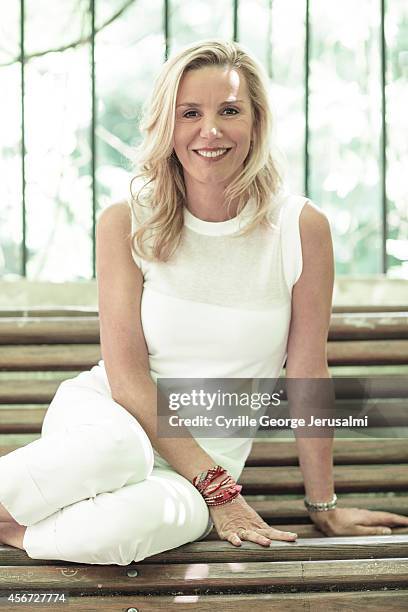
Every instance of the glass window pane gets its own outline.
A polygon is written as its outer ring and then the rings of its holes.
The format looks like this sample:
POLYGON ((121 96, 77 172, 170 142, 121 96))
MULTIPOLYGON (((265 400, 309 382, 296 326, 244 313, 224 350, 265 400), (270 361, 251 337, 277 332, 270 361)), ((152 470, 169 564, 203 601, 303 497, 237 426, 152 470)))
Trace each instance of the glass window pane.
POLYGON ((21 71, 19 59, 20 49, 19 35, 20 31, 20 8, 18 2, 4 3, 1 7, 0 30, 0 89, 2 93, 0 97, 0 248, 0 277, 10 280, 21 276, 22 262, 22 189, 21 145, 21 71))
POLYGON ((405 0, 388 0, 387 5, 388 9, 385 22, 385 28, 388 64, 386 93, 387 149, 387 213, 388 234, 386 246, 389 276, 408 279, 408 117, 408 82, 408 6, 405 0))
POLYGON ((285 0, 258 0, 258 2, 240 2, 240 40, 258 57, 270 78, 270 99, 275 125, 276 142, 285 159, 286 181, 288 188, 295 193, 302 193, 304 186, 304 135, 305 131, 304 72, 304 63, 305 27, 304 23, 305 7, 305 0, 293 0, 289 3, 285 0))
POLYGON ((377 0, 361 0, 357 3, 352 0, 335 3, 322 0, 312 0, 310 14, 312 45, 310 63, 310 164, 311 168, 309 196, 329 214, 334 237, 337 271, 342 274, 365 274, 380 273, 382 266, 381 229, 381 187, 380 162, 381 140, 381 105, 380 20, 379 4, 377 0))
MULTIPOLYGON (((163 10, 163 0, 140 0, 128 6, 127 10, 99 32, 96 37, 96 76, 97 118, 96 136, 97 142, 97 185, 98 207, 102 209, 116 201, 129 197, 130 191, 132 148, 139 142, 139 117, 143 103, 149 95, 153 79, 159 71, 164 59, 163 10)), ((103 23, 98 11, 102 12, 105 23, 118 11, 118 7, 123 6, 123 1, 114 3, 110 0, 97 1, 97 22, 103 23)))
POLYGON ((170 28, 170 53, 191 43, 191 44, 201 39, 212 38, 221 38, 232 39, 233 35, 233 20, 232 1, 206 0, 173 0, 170 3, 170 16, 169 20, 170 28))
POLYGON ((25 92, 26 96, 26 178, 27 244, 28 252, 27 277, 32 280, 65 281, 92 277, 92 214, 90 133, 91 111, 90 60, 89 44, 86 40, 90 33, 88 5, 71 0, 41 0, 40 11, 37 3, 27 3, 26 50, 27 55, 25 92))
MULTIPOLYGON (((25 148, 27 277, 32 280, 62 281, 92 278, 93 243, 92 210, 91 90, 90 0, 25 0, 25 148)), ((333 232, 337 275, 376 275, 382 271, 381 74, 381 17, 379 0, 345 0, 338 4, 321 0, 310 0, 309 190, 308 194, 329 216, 333 232)), ((96 198, 98 210, 129 195, 133 149, 139 141, 139 114, 164 59, 164 0, 95 0, 96 146, 96 198)), ((238 39, 257 56, 269 76, 271 105, 274 114, 276 142, 286 158, 286 181, 291 192, 304 193, 305 88, 305 0, 239 0, 238 5, 238 39)), ((23 191, 20 38, 20 1, 0 3, 0 89, 8 94, 0 97, 0 275, 9 279, 20 276, 23 268, 23 191)), ((386 124, 387 264, 389 276, 408 278, 408 149, 407 145, 408 7, 405 0, 385 1, 386 72, 386 124)), ((233 0, 170 0, 169 5, 169 53, 203 38, 233 38, 233 0)))

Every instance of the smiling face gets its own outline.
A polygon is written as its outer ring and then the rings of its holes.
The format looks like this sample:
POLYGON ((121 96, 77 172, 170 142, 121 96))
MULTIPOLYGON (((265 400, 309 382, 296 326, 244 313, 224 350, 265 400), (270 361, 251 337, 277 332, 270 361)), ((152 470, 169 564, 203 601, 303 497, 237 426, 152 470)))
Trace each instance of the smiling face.
POLYGON ((175 125, 173 139, 174 150, 183 168, 187 190, 196 183, 215 184, 219 183, 220 187, 225 187, 242 171, 244 162, 249 152, 252 135, 252 121, 251 104, 245 79, 239 70, 231 67, 207 66, 202 68, 188 71, 182 76, 177 95, 175 125))

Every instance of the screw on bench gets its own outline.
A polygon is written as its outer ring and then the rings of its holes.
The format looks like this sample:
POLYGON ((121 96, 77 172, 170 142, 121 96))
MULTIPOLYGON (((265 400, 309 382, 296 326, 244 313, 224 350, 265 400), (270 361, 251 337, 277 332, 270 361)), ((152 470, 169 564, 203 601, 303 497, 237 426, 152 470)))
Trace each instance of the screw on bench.
POLYGON ((127 611, 125 612, 138 612, 138 609, 132 607, 132 608, 127 609, 127 611))
POLYGON ((131 569, 127 571, 127 576, 130 577, 134 577, 138 576, 138 570, 136 569, 131 569))

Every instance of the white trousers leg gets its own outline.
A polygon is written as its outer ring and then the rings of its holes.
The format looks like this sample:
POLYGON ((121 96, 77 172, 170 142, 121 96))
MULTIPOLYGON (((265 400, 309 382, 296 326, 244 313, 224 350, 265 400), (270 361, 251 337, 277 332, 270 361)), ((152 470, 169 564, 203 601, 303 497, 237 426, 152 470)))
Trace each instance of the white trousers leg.
POLYGON ((155 467, 153 450, 149 438, 135 417, 112 399, 106 375, 99 365, 61 384, 45 415, 41 438, 0 458, 0 502, 20 524, 28 526, 22 543, 29 557, 39 559, 60 559, 74 562, 124 565, 204 537, 212 527, 207 507, 201 495, 189 481, 173 470, 155 467))

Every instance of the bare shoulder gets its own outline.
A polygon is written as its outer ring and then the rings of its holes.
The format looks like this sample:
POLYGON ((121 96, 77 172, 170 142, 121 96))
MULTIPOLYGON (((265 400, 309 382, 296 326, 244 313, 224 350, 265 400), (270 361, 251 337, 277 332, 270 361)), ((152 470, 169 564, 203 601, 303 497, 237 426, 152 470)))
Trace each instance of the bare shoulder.
POLYGON ((125 201, 121 201, 110 205, 103 210, 98 219, 96 227, 96 250, 97 268, 101 269, 103 263, 103 268, 109 270, 112 268, 127 270, 132 274, 134 271, 135 262, 132 256, 132 248, 131 243, 132 233, 131 210, 129 204, 125 201))
POLYGON ((303 264, 303 271, 301 278, 310 280, 314 277, 316 279, 322 276, 331 275, 333 271, 333 250, 332 239, 329 221, 325 213, 309 200, 303 207, 301 212, 299 221, 301 240, 303 264))
POLYGON ((110 205, 103 210, 99 216, 97 225, 107 229, 111 228, 113 231, 120 230, 129 233, 131 229, 131 213, 129 205, 126 201, 122 201, 110 205))
POLYGON ((303 276, 306 276, 309 270, 311 274, 320 275, 322 271, 332 267, 333 246, 330 226, 329 221, 325 213, 313 203, 309 201, 305 203, 302 209, 299 222, 303 262, 303 276))
POLYGON ((321 246, 320 241, 326 242, 330 240, 331 233, 328 219, 325 213, 312 202, 308 200, 303 207, 300 217, 300 228, 302 244, 304 240, 313 244, 316 243, 316 247, 321 246))

